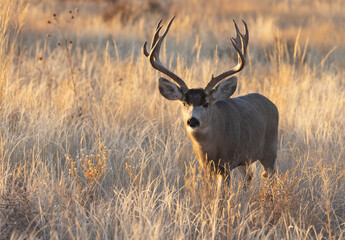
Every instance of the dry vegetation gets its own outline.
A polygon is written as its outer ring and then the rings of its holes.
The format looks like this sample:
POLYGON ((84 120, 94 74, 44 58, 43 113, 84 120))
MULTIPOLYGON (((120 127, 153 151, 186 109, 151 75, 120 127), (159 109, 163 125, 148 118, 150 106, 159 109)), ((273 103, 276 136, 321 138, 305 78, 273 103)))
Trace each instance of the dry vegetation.
POLYGON ((0 239, 50 238, 55 239, 300 239, 345 239, 345 32, 345 6, 342 0, 291 0, 281 1, 269 0, 257 1, 253 0, 231 1, 219 0, 167 1, 126 1, 112 3, 105 1, 33 1, 29 4, 22 0, 0 2, 0 239), (234 53, 227 38, 234 33, 232 19, 245 19, 250 30, 249 53, 250 61, 239 77, 238 95, 254 92, 262 93, 276 103, 280 111, 279 148, 277 163, 278 175, 274 184, 260 179, 261 166, 253 163, 254 180, 245 192, 238 172, 234 171, 231 183, 220 199, 216 196, 214 184, 201 174, 182 125, 178 104, 163 100, 157 89, 158 73, 151 68, 141 51, 142 42, 149 40, 160 17, 166 22, 172 15, 177 15, 162 53, 162 60, 181 76, 190 87, 204 86, 211 74, 223 71, 234 64, 234 53))

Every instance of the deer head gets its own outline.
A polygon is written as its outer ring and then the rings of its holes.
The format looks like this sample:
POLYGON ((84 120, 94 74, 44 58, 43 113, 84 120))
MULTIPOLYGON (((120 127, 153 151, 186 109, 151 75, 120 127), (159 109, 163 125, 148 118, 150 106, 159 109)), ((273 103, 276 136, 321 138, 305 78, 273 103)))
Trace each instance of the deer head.
POLYGON ((237 77, 228 77, 242 70, 245 64, 247 47, 249 38, 247 26, 245 22, 243 21, 245 28, 245 34, 243 35, 239 30, 235 20, 234 23, 237 34, 236 38, 230 38, 231 42, 237 53, 238 59, 237 65, 229 70, 215 77, 212 75, 211 80, 204 89, 189 89, 182 79, 162 64, 159 58, 160 47, 169 30, 175 16, 170 21, 164 33, 159 37, 159 33, 162 28, 161 24, 161 20, 159 21, 154 35, 152 41, 150 51, 147 51, 147 42, 144 43, 143 50, 144 54, 149 58, 152 67, 170 77, 175 83, 172 82, 162 77, 159 78, 159 90, 162 96, 169 100, 179 100, 183 105, 183 117, 187 130, 192 131, 198 130, 199 131, 208 127, 210 123, 210 117, 212 113, 212 109, 215 102, 229 98, 235 91, 237 86, 237 77))

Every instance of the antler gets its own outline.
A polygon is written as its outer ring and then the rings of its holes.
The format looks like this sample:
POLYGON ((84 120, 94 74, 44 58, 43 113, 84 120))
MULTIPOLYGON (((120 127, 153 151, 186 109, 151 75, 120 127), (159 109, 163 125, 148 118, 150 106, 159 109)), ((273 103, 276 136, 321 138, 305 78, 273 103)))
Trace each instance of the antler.
POLYGON ((144 43, 143 48, 143 52, 145 56, 149 58, 151 63, 152 67, 161 72, 165 74, 175 81, 178 85, 179 84, 184 95, 188 91, 188 87, 182 79, 172 72, 162 64, 159 58, 159 54, 161 45, 164 39, 167 34, 172 23, 175 17, 173 17, 170 21, 165 31, 162 36, 159 36, 159 32, 162 28, 161 23, 162 20, 159 21, 157 25, 156 31, 153 37, 151 45, 150 52, 148 52, 146 48, 147 42, 144 43))
POLYGON ((246 58, 247 47, 249 39, 248 29, 247 26, 246 22, 242 20, 245 26, 245 32, 244 36, 239 30, 235 20, 234 23, 236 30, 237 35, 236 38, 230 38, 232 44, 237 52, 238 57, 238 61, 237 65, 228 71, 225 72, 215 77, 212 76, 211 80, 208 84, 205 89, 205 92, 208 94, 215 85, 219 82, 225 78, 238 72, 242 70, 245 64, 246 58))

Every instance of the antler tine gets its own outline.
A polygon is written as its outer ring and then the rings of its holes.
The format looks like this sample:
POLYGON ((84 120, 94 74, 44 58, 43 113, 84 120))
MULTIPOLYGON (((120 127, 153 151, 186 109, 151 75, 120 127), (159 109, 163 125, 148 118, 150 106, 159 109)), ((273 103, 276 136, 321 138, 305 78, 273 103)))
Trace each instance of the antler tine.
MULTIPOLYGON (((149 49, 152 49, 156 43, 158 38, 159 38, 159 32, 162 27, 160 24, 161 24, 162 20, 163 19, 160 19, 157 25, 156 31, 154 35, 151 43, 151 48, 149 49)), ((147 43, 146 41, 143 46, 143 52, 146 57, 147 57, 151 54, 147 51, 146 47, 147 43)))
POLYGON ((162 26, 159 26, 161 20, 158 24, 156 33, 153 38, 154 44, 152 42, 151 53, 151 54, 155 59, 152 59, 154 58, 150 57, 151 64, 152 62, 152 60, 156 60, 156 61, 160 62, 159 55, 161 44, 163 41, 168 32, 173 21, 175 17, 173 17, 170 21, 166 29, 161 37, 158 36, 158 34, 162 26))
POLYGON ((154 35, 152 40, 150 54, 146 49, 146 47, 147 43, 145 42, 143 47, 143 51, 145 56, 149 57, 152 67, 161 72, 165 74, 175 81, 176 83, 180 85, 182 92, 185 93, 188 91, 188 87, 182 79, 172 72, 162 64, 159 58, 159 54, 161 45, 168 32, 173 21, 175 17, 173 17, 170 21, 164 32, 160 38, 159 36, 159 32, 162 27, 161 24, 160 26, 162 20, 159 21, 157 25, 156 31, 154 35))
POLYGON ((146 48, 147 44, 147 42, 145 42, 143 46, 143 54, 147 57, 149 57, 149 53, 146 48))
POLYGON ((151 50, 157 42, 157 41, 159 38, 159 33, 162 28, 162 26, 160 26, 160 25, 161 19, 157 27, 156 32, 153 37, 151 44, 151 50))
POLYGON ((160 28, 162 20, 161 18, 157 24, 156 30, 158 30, 158 28, 160 28))
MULTIPOLYGON (((241 49, 243 53, 244 56, 246 56, 246 52, 247 48, 246 48, 248 44, 249 38, 248 28, 246 23, 243 19, 242 21, 245 27, 245 34, 243 35, 240 31, 235 21, 233 20, 236 30, 236 39, 234 38, 230 38, 233 40, 237 43, 239 43, 241 42, 245 44, 241 44, 241 49), (242 41, 241 39, 242 37, 242 41)), ((232 42, 233 44, 233 41, 232 42)))
POLYGON ((208 94, 215 85, 225 78, 238 72, 242 70, 245 64, 247 48, 249 37, 248 31, 247 24, 242 20, 245 26, 245 30, 246 32, 244 35, 240 32, 235 20, 234 23, 236 31, 236 38, 230 38, 230 40, 237 53, 238 57, 238 61, 237 65, 228 71, 225 72, 215 77, 212 75, 211 81, 208 84, 205 89, 205 92, 208 94))
POLYGON ((245 33, 243 37, 244 42, 247 47, 249 40, 249 34, 247 25, 245 21, 243 19, 242 21, 245 27, 245 33))

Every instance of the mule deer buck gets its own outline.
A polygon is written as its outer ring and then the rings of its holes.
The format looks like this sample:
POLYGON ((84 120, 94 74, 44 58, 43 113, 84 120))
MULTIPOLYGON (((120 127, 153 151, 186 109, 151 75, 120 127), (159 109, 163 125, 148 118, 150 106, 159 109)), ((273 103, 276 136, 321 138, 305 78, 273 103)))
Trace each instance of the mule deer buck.
POLYGON ((183 104, 183 119, 188 135, 192 142, 194 152, 202 168, 206 170, 211 162, 215 173, 223 179, 229 180, 229 172, 238 166, 248 185, 253 175, 249 167, 250 163, 259 160, 265 170, 261 175, 264 179, 273 174, 277 151, 278 115, 277 107, 268 99, 262 95, 254 93, 234 98, 228 98, 235 92, 237 85, 237 76, 228 77, 241 71, 245 67, 247 47, 249 38, 247 24, 243 21, 246 30, 243 36, 234 20, 237 37, 230 39, 237 53, 238 61, 237 65, 229 70, 215 77, 213 76, 205 88, 189 89, 183 80, 162 64, 159 58, 160 47, 169 30, 174 18, 172 18, 163 34, 158 36, 162 27, 160 20, 152 40, 150 52, 146 50, 146 41, 143 47, 143 52, 149 59, 152 67, 170 77, 177 85, 164 78, 159 77, 159 90, 162 96, 170 100, 177 100, 183 104))

